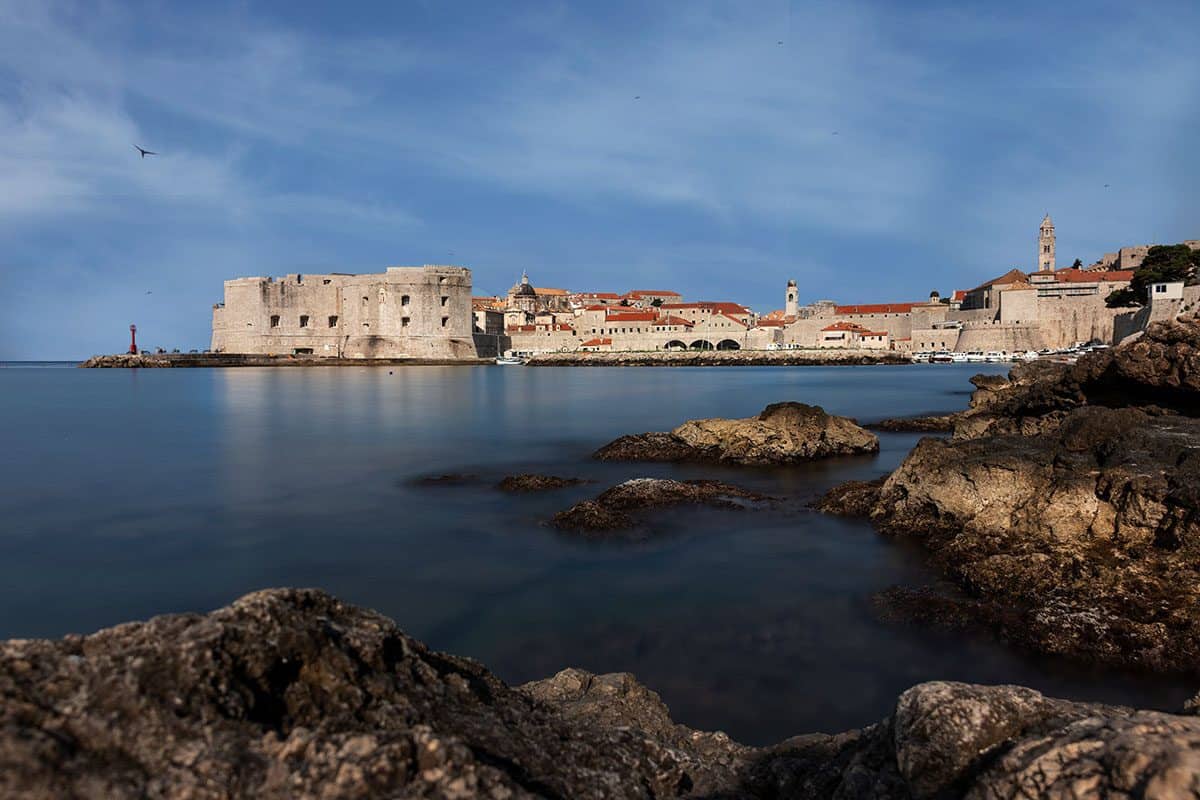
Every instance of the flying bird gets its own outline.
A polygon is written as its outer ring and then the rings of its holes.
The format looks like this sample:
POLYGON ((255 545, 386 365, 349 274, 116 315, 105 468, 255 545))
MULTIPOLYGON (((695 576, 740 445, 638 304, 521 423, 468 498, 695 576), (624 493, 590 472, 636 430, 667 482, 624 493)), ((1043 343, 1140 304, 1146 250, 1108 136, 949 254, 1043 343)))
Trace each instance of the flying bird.
POLYGON ((147 150, 135 144, 134 146, 136 150, 138 150, 140 154, 143 159, 148 155, 159 155, 156 152, 147 150))
POLYGON ((777 41, 777 45, 783 45, 783 41, 781 40, 779 41, 777 41))
POLYGON ((636 96, 632 99, 639 100, 640 100, 640 94, 639 96, 636 96))
POLYGON ((1104 188, 1109 188, 1110 184, 1106 184, 1108 183, 1104 184, 1104 188))

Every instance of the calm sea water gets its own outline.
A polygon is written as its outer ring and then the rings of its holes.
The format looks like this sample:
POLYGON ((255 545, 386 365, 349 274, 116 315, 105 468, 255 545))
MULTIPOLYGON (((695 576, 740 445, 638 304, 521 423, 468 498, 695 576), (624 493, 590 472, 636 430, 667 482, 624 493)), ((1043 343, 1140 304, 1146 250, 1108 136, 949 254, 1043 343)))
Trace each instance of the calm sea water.
POLYGON ((0 372, 0 638, 58 636, 167 612, 209 610, 257 588, 312 585, 383 612, 431 646, 480 659, 510 683, 540 678, 567 666, 633 673, 663 696, 678 721, 756 744, 799 733, 857 727, 886 715, 900 690, 929 679, 1022 683, 1061 696, 1176 709, 1195 687, 1021 657, 993 641, 889 627, 872 619, 867 598, 887 585, 930 581, 919 552, 885 540, 864 523, 819 515, 803 503, 841 481, 879 476, 895 467, 919 437, 883 434, 881 454, 779 469, 595 463, 588 454, 622 433, 669 429, 688 417, 752 415, 771 402, 796 399, 863 420, 964 408, 974 372, 1003 368, 975 365, 841 368, 314 368, 197 370, 76 370, 7 364, 0 372), (792 499, 773 511, 666 511, 652 518, 657 537, 635 544, 583 542, 543 526, 552 513, 625 478, 647 476, 717 477, 792 499), (529 471, 584 477, 595 484, 532 496, 508 496, 492 488, 505 475, 529 471), (412 479, 451 471, 477 476, 468 486, 419 486, 412 479))

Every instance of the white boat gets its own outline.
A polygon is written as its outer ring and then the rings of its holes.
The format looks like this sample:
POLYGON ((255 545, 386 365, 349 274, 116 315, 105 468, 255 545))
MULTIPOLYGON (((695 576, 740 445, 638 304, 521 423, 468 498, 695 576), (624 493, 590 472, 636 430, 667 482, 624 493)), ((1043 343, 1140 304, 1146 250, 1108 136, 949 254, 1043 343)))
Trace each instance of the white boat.
POLYGON ((953 355, 946 351, 937 351, 931 357, 931 361, 934 363, 951 363, 955 360, 953 355))
POLYGON ((495 363, 498 365, 522 365, 526 362, 517 356, 502 356, 495 359, 495 363))
POLYGON ((989 363, 994 363, 1003 362, 1009 360, 1007 352, 997 351, 990 351, 986 353, 985 360, 989 363))
POLYGON ((1039 352, 1030 350, 1020 356, 1021 360, 1028 361, 1032 361, 1037 360, 1040 356, 1039 352))

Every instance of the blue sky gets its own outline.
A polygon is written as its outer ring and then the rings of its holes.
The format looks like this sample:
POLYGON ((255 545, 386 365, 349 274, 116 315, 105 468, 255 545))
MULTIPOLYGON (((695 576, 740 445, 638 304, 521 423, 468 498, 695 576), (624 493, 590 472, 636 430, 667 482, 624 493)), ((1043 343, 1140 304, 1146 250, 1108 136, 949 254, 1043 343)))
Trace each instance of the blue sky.
POLYGON ((1059 231, 1059 262, 1094 258, 1121 245, 1200 238, 1200 50, 1200 3, 659 2, 108 3, 0 0, 0 287, 7 305, 0 327, 0 359, 75 358, 122 349, 130 321, 138 324, 143 345, 206 347, 212 307, 227 277, 324 271, 373 271, 395 264, 452 263, 472 267, 477 294, 505 291, 526 268, 535 284, 590 290, 673 287, 694 299, 736 299, 764 312, 779 307, 786 279, 798 279, 802 300, 903 301, 975 285, 1014 266, 1032 268, 1039 219, 1051 211, 1059 231), (162 153, 140 161, 134 142, 162 153))

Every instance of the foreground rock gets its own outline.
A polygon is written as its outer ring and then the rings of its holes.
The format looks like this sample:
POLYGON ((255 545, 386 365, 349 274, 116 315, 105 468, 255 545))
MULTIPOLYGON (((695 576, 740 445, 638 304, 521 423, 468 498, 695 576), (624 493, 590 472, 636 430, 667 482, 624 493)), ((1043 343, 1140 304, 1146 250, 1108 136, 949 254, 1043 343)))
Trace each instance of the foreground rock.
POLYGON ((623 530, 634 527, 637 521, 630 512, 648 509, 687 504, 737 510, 746 508, 748 503, 765 501, 771 499, 764 495, 715 480, 681 480, 650 478, 636 478, 625 481, 603 492, 594 499, 583 501, 555 515, 552 522, 555 527, 565 530, 600 532, 623 530))
POLYGON ((709 461, 753 465, 787 464, 830 456, 873 453, 879 450, 878 438, 848 418, 829 415, 819 407, 793 402, 771 404, 756 417, 741 419, 711 419, 691 420, 667 433, 647 433, 621 437, 598 450, 593 456, 601 460, 678 461, 709 461))
POLYGON ((515 493, 521 493, 547 491, 588 483, 584 479, 535 474, 520 474, 503 478, 497 486, 500 490, 515 493))
POLYGON ((719 733, 700 733, 674 723, 659 697, 627 675, 595 675, 574 669, 513 690, 475 662, 431 651, 381 616, 309 589, 257 592, 209 615, 171 615, 59 641, 10 641, 0 647, 0 796, 28 798, 356 798, 379 797, 496 798, 822 798, 900 800, 964 796, 974 798, 1193 797, 1200 788, 1200 718, 1053 700, 1025 688, 923 683, 900 696, 893 713, 876 725, 837 735, 806 734, 762 750, 741 746, 719 733))

